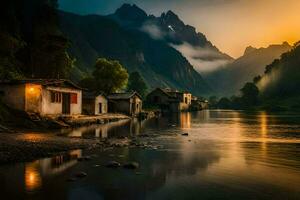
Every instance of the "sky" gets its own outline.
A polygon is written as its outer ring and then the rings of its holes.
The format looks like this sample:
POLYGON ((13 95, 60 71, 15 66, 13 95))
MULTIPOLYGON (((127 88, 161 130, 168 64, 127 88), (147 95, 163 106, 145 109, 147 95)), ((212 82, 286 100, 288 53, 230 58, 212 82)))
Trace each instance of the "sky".
POLYGON ((241 56, 247 46, 260 47, 266 47, 271 44, 279 44, 286 41, 292 44, 300 40, 300 0, 59 0, 60 9, 80 14, 97 14, 104 15, 113 13, 119 7, 124 3, 134 3, 148 13, 158 16, 163 12, 171 10, 177 14, 185 23, 196 27, 197 31, 205 34, 208 39, 222 51, 235 58, 241 56))

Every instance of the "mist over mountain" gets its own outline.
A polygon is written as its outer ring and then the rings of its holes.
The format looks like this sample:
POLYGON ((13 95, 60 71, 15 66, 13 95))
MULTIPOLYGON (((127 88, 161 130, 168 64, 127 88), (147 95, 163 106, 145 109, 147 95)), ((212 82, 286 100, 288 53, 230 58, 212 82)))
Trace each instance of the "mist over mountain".
MULTIPOLYGON (((261 92, 263 97, 270 99, 276 99, 283 100, 288 99, 292 97, 299 97, 300 91, 299 87, 300 83, 300 45, 299 41, 291 50, 281 55, 279 59, 275 59, 272 63, 266 66, 264 74, 261 77, 256 84, 261 92)), ((300 106, 299 101, 297 101, 298 105, 300 106)))
MULTIPOLYGON (((92 15, 82 16, 60 11, 61 28, 63 32, 70 40, 72 44, 69 50, 70 55, 76 58, 76 67, 73 71, 73 78, 78 79, 91 72, 96 59, 99 57, 105 57, 118 60, 127 68, 129 72, 139 71, 150 87, 168 87, 191 91, 196 95, 205 95, 211 93, 211 88, 197 71, 201 65, 196 67, 195 62, 209 64, 221 60, 230 61, 231 57, 221 52, 207 40, 205 36, 201 33, 197 33, 194 27, 185 24, 180 20, 178 16, 171 11, 164 13, 159 17, 149 15, 135 5, 124 4, 113 14, 106 16, 92 15), (189 46, 185 48, 181 47, 189 46)), ((203 65, 203 69, 208 67, 203 65)))
POLYGON ((134 5, 125 4, 115 12, 115 13, 109 16, 127 29, 138 29, 146 33, 155 40, 160 40, 164 41, 183 54, 199 73, 204 73, 216 70, 221 66, 228 63, 233 60, 229 55, 223 53, 208 40, 204 34, 196 31, 195 27, 186 24, 173 12, 169 10, 158 17, 151 15, 148 16, 143 10, 134 5))
POLYGON ((244 55, 230 63, 226 65, 221 69, 209 74, 204 74, 205 79, 212 85, 214 86, 213 90, 214 89, 218 95, 225 96, 229 96, 237 93, 242 86, 247 82, 252 81, 255 76, 262 75, 265 70, 265 66, 273 62, 273 60, 280 58, 281 54, 282 54, 288 51, 293 47, 286 42, 278 45, 271 45, 266 48, 255 48, 250 46, 245 49, 244 55))

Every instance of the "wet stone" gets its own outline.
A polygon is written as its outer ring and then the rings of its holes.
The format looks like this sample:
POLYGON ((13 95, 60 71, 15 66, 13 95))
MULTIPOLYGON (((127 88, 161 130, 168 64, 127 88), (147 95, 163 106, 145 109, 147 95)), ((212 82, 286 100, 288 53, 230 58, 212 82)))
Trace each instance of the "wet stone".
POLYGON ((121 166, 121 164, 119 162, 115 161, 111 161, 109 162, 105 165, 105 166, 109 168, 117 168, 121 166))
POLYGON ((135 162, 130 162, 125 164, 124 163, 123 168, 128 169, 135 169, 139 168, 139 163, 135 162))
POLYGON ((75 174, 76 177, 81 178, 88 176, 87 175, 87 173, 83 172, 79 172, 75 174))
POLYGON ((73 182, 77 180, 75 177, 71 177, 66 180, 69 182, 73 182))

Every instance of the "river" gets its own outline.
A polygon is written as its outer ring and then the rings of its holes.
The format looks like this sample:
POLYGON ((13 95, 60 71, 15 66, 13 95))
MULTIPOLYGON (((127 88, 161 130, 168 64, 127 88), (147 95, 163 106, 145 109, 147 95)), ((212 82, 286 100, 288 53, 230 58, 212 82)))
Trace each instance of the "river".
POLYGON ((125 147, 108 149, 84 150, 76 150, 51 158, 46 158, 26 163, 20 163, 0 166, 0 185, 1 199, 79 199, 168 199, 172 200, 181 199, 243 199, 271 200, 300 199, 300 114, 283 113, 279 114, 270 114, 263 112, 251 112, 216 110, 206 110, 201 112, 187 113, 146 120, 142 122, 134 121, 121 121, 108 124, 80 128, 70 131, 62 131, 62 136, 75 137, 94 138, 99 141, 104 138, 123 137, 133 137, 142 134, 152 135, 148 140, 160 148, 135 148, 125 147), (136 170, 105 168, 104 164, 111 160, 123 163, 134 160, 140 164, 140 168, 136 170), (79 171, 87 172, 87 177, 73 181, 67 181, 70 176, 79 171), (89 161, 78 161, 77 158, 84 155, 91 155, 93 159, 89 161), (183 137, 182 133, 189 133, 183 137))

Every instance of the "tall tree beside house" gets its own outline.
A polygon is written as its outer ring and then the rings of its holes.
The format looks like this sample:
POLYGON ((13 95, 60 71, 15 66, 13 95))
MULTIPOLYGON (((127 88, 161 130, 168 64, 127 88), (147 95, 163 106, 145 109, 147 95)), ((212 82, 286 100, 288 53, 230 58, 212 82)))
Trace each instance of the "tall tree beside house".
POLYGON ((103 91, 107 94, 115 92, 119 90, 124 89, 127 84, 128 80, 128 75, 127 71, 118 61, 105 59, 106 58, 100 58, 96 61, 95 68, 95 69, 92 74, 92 77, 88 77, 82 80, 81 82, 81 86, 97 92, 103 91))
POLYGON ((0 79, 8 79, 21 77, 50 78, 63 78, 67 77, 72 66, 72 61, 66 51, 69 45, 69 41, 64 37, 60 30, 57 12, 57 0, 28 0, 24 1, 14 0, 4 0, 0 9, 0 21, 1 25, 0 30, 0 79))
POLYGON ((144 80, 139 73, 140 72, 134 72, 130 74, 128 82, 127 90, 130 91, 135 91, 139 93, 142 97, 145 97, 146 93, 148 88, 147 85, 144 80))

